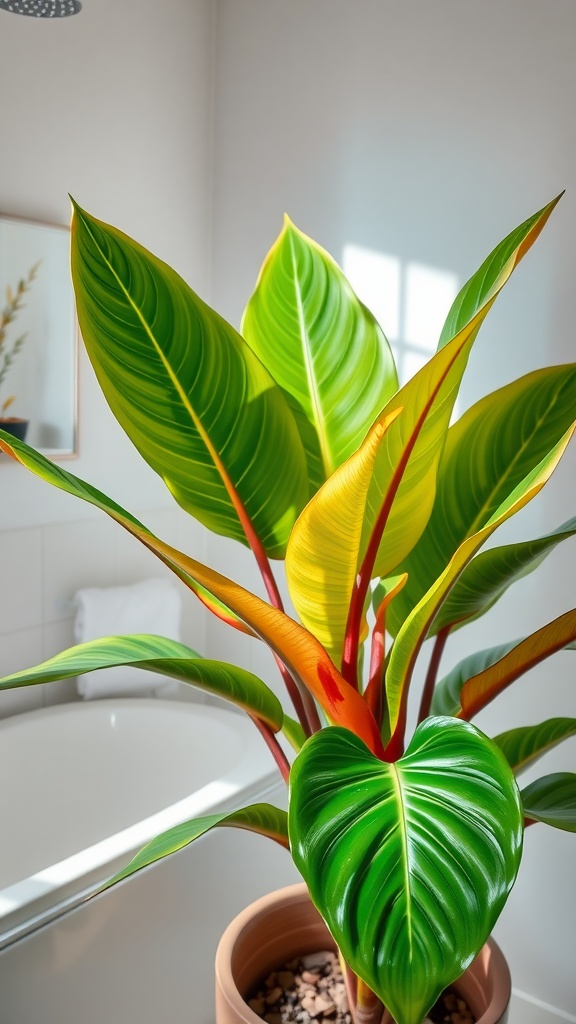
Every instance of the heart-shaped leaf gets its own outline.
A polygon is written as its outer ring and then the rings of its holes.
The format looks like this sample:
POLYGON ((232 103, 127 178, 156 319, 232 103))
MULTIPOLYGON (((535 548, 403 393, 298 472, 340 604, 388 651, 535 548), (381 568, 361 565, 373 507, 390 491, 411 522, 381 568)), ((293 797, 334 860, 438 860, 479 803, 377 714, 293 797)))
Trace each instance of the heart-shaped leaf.
POLYGON ((380 761, 349 731, 337 728, 325 730, 309 739, 293 764, 290 782, 289 831, 292 855, 348 964, 383 1001, 399 1024, 420 1024, 441 991, 464 971, 491 931, 517 874, 521 853, 523 813, 519 793, 509 765, 494 744, 470 724, 447 718, 429 719, 419 726, 404 757, 392 764, 380 761))
POLYGON ((541 778, 535 781, 523 790, 521 794, 526 817, 531 820, 543 822, 553 827, 572 832, 576 832, 576 773, 554 773, 541 778))

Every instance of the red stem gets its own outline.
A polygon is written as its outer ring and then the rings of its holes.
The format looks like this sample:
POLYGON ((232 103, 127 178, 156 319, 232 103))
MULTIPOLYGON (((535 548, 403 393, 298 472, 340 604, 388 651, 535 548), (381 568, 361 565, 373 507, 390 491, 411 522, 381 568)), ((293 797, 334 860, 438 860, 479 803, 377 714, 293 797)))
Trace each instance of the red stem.
MULTIPOLYGON (((363 562, 357 577, 351 600, 346 628, 342 669, 343 676, 350 684, 358 688, 357 667, 360 627, 365 598, 371 581, 374 566, 381 540, 391 509, 408 463, 428 414, 441 388, 462 349, 458 349, 434 387, 413 428, 412 433, 394 473, 383 505, 377 518, 363 562)), ((402 392, 396 396, 399 400, 402 392)))
POLYGON ((357 577, 351 597, 345 634, 342 663, 342 675, 351 686, 358 691, 358 656, 360 629, 365 600, 371 580, 373 561, 369 562, 368 552, 357 577))
POLYGON ((300 722, 306 736, 308 737, 321 729, 321 723, 315 703, 309 691, 303 687, 299 687, 288 670, 278 656, 273 654, 300 722))
POLYGON ((340 950, 338 950, 339 960, 340 966, 344 980, 351 1014, 356 1006, 357 982, 357 977, 344 959, 340 950))
POLYGON ((402 707, 395 730, 384 752, 384 758, 387 762, 392 763, 400 759, 404 752, 404 736, 406 724, 406 711, 402 707))
POLYGON ((386 497, 376 521, 360 570, 357 576, 351 600, 346 628, 342 669, 342 673, 349 683, 358 689, 357 666, 360 630, 363 609, 382 536, 407 465, 432 401, 430 399, 418 420, 410 440, 405 449, 393 475, 386 497))
MULTIPOLYGON (((364 1024, 368 1021, 372 1024, 395 1024, 388 1010, 383 1007, 380 1000, 374 995, 374 1004, 367 1015, 367 1007, 359 1010, 357 1002, 359 979, 346 962, 339 950, 339 960, 345 984, 350 1011, 354 1024, 364 1024)), ((363 986, 365 992, 367 986, 363 986)))
POLYGON ((369 680, 364 695, 366 701, 373 714, 379 728, 381 728, 382 720, 383 674, 383 669, 385 657, 385 624, 387 604, 383 601, 378 610, 372 635, 370 668, 369 673, 369 680))
POLYGON ((279 769, 286 784, 288 784, 290 769, 290 765, 274 734, 268 725, 254 715, 249 716, 254 723, 264 739, 279 769))
MULTIPOLYGON (((264 582, 271 605, 284 613, 284 606, 270 563, 260 539, 256 533, 243 505, 237 495, 233 499, 238 516, 256 560, 264 582)), ((319 731, 321 725, 315 703, 309 691, 294 679, 279 658, 275 656, 279 669, 295 711, 306 736, 310 736, 314 732, 319 731)))
MULTIPOLYGON (((419 724, 428 714, 438 668, 442 653, 449 631, 449 627, 440 632, 437 636, 424 687, 418 720, 419 724)), ((390 762, 394 762, 403 756, 404 750, 404 743, 407 715, 408 686, 406 686, 402 695, 396 728, 385 750, 385 759, 390 762)))
POLYGON ((385 1009, 379 997, 358 977, 356 1003, 353 1016, 355 1024, 380 1024, 385 1009))
POLYGON ((450 632, 450 625, 440 630, 436 636, 432 653, 423 689, 418 719, 418 724, 425 720, 429 715, 435 685, 439 666, 445 645, 450 632))
MULTIPOLYGON (((419 641, 414 647, 406 674, 406 682, 402 690, 396 728, 384 752, 385 760, 392 762, 398 760, 404 754, 404 741, 407 718, 407 708, 409 689, 412 673, 428 627, 433 619, 433 615, 425 625, 419 641)), ((464 717, 461 709, 455 717, 464 717)))
POLYGON ((307 718, 307 722, 303 728, 306 733, 306 726, 308 723, 312 734, 322 729, 322 725, 317 707, 311 694, 306 688, 302 687, 299 691, 302 697, 307 718))

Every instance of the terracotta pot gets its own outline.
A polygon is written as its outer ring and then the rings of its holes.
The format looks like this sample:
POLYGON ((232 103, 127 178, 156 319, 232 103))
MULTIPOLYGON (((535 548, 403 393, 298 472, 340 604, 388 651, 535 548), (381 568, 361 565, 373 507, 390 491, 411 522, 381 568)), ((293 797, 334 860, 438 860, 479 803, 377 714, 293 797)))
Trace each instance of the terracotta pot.
MULTIPOLYGON (((246 1005, 245 998, 264 976, 296 956, 326 949, 334 949, 334 944, 322 919, 310 901, 305 884, 301 883, 277 891, 253 903, 234 919, 223 934, 216 955, 216 1024, 262 1024, 261 1019, 246 1005)), ((508 966, 498 946, 490 939, 473 963, 454 986, 468 1003, 479 1024, 503 1024, 507 1021, 511 984, 508 966)))

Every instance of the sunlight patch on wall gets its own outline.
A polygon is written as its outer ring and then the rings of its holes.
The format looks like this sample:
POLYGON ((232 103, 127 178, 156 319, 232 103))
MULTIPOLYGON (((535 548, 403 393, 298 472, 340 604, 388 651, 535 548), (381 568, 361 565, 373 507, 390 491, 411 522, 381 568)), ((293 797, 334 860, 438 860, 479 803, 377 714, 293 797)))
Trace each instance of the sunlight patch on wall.
POLYGON ((343 270, 358 296, 372 312, 382 327, 390 343, 397 365, 400 383, 404 383, 414 375, 434 352, 445 319, 458 290, 458 278, 454 273, 413 262, 402 262, 398 257, 350 244, 343 248, 343 270))

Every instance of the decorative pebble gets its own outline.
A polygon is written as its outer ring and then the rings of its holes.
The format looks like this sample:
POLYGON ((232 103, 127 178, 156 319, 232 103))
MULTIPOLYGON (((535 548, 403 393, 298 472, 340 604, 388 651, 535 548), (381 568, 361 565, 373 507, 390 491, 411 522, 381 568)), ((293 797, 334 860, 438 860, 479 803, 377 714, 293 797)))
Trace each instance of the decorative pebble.
POLYGON ((322 1014, 329 1015, 333 1013, 336 1008, 335 1004, 331 999, 321 995, 317 995, 315 998, 315 1005, 316 1015, 322 1014))
POLYGON ((279 1001, 283 994, 283 990, 281 986, 276 986, 267 993, 265 997, 265 1001, 267 1006, 271 1006, 279 1001))
POLYGON ((304 970, 301 975, 302 981, 308 984, 315 985, 320 981, 321 975, 316 972, 312 972, 308 970, 304 970))
POLYGON ((307 994, 302 997, 301 1002, 302 1008, 311 1016, 315 1015, 315 1000, 313 995, 307 994))
MULTIPOLYGON (((352 1024, 346 989, 337 955, 331 951, 322 951, 293 959, 270 973, 248 1001, 249 1008, 268 1024, 352 1024)), ((451 989, 444 993, 430 1012, 423 1024, 475 1024, 475 1019, 464 999, 451 989)))

